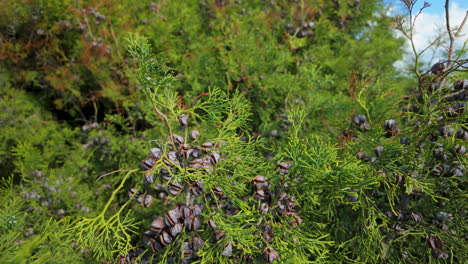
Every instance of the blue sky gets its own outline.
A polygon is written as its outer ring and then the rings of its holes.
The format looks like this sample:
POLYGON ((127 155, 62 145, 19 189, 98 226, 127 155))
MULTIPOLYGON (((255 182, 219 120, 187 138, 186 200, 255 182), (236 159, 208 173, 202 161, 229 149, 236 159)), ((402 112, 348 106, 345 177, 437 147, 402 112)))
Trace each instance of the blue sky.
MULTIPOLYGON (((431 6, 427 8, 426 8, 424 12, 433 14, 437 14, 441 15, 445 14, 445 0, 427 0, 425 1, 431 4, 431 6)), ((388 0, 384 2, 390 3, 394 3, 396 6, 398 12, 400 13, 404 13, 405 11, 405 7, 403 3, 399 0, 388 0)), ((468 0, 451 0, 450 3, 451 4, 455 3, 456 4, 462 9, 468 10, 468 0)), ((417 10, 419 10, 423 5, 424 1, 418 0, 416 4, 417 10)))
MULTIPOLYGON (((442 33, 446 33, 445 16, 445 0, 425 0, 432 5, 425 9, 416 22, 414 41, 417 50, 420 51, 427 47, 429 43, 442 33)), ((468 0, 451 0, 449 5, 450 7, 450 20, 451 28, 457 28, 463 20, 465 15, 468 10, 468 0)), ((422 55, 422 60, 431 64, 442 60, 446 59, 443 54, 445 50, 443 46, 436 48, 430 49, 422 55)), ((392 16, 399 14, 403 15, 408 14, 405 5, 399 0, 385 0, 384 2, 394 6, 389 10, 392 16)), ((455 41, 455 48, 460 47, 468 40, 468 22, 464 27, 461 36, 455 41)), ((407 49, 408 53, 404 60, 397 63, 396 67, 404 67, 405 64, 410 63, 413 57, 408 41, 406 49, 407 49)), ((425 2, 422 0, 418 0, 416 4, 414 12, 418 12, 425 2)))

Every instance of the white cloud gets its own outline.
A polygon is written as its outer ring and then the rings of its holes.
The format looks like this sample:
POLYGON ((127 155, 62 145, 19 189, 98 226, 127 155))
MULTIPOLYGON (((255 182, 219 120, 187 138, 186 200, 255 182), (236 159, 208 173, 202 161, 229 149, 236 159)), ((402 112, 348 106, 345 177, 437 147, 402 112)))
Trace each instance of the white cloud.
MULTIPOLYGON (((445 43, 440 46, 429 48, 421 57, 422 61, 431 65, 436 62, 447 59, 444 54, 447 50, 448 46, 447 42, 448 36, 446 32, 445 13, 441 14, 426 13, 423 11, 419 16, 416 21, 414 36, 414 43, 417 52, 421 52, 424 49, 435 39, 442 34, 444 34, 445 43)), ((456 3, 452 3, 450 6, 450 25, 452 29, 456 28, 460 25, 464 18, 467 10, 462 8, 456 3)), ((414 58, 413 51, 408 40, 406 44, 406 49, 408 53, 403 60, 396 63, 395 66, 400 69, 412 61, 414 58)), ((460 35, 456 40, 454 44, 455 48, 458 49, 462 47, 464 42, 467 40, 468 32, 468 21, 463 28, 460 35)))

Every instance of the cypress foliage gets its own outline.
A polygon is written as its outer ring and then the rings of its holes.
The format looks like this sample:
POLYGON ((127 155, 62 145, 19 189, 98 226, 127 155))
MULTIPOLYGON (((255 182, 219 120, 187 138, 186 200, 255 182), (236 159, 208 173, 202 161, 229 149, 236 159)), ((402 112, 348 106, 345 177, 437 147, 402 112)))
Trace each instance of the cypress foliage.
MULTIPOLYGON (((392 64, 402 56, 403 40, 394 37, 391 24, 404 33, 407 29, 402 20, 389 18, 382 2, 345 0, 261 1, 23 1, 5 0, 0 5, 0 198, 0 263, 463 263, 468 257, 467 238, 466 165, 468 77, 466 73, 466 48, 448 51, 448 59, 424 70, 417 57, 412 76, 399 77, 392 64)), ((403 1, 411 12, 416 1, 403 1)))

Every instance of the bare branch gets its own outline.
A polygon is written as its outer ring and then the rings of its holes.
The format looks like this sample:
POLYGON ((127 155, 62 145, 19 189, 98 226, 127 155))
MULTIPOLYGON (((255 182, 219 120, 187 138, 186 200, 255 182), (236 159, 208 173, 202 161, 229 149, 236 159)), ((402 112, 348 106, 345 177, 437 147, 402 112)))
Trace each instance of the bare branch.
POLYGON ((431 4, 425 1, 423 7, 420 8, 419 12, 415 15, 414 19, 414 23, 413 24, 417 21, 416 20, 420 14, 421 14, 423 10, 431 6, 431 4))
POLYGON ((447 33, 448 33, 450 40, 450 42, 448 52, 448 63, 447 67, 450 67, 452 58, 454 41, 455 40, 453 35, 451 31, 450 24, 449 5, 450 0, 446 0, 445 4, 446 20, 447 33))
POLYGON ((459 37, 462 30, 468 18, 468 10, 465 14, 465 16, 457 31, 455 35, 455 37, 459 37))
POLYGON ((418 55, 422 55, 425 52, 430 48, 436 45, 436 43, 437 43, 442 39, 444 35, 442 34, 438 36, 431 42, 431 43, 418 53, 420 54, 418 55))

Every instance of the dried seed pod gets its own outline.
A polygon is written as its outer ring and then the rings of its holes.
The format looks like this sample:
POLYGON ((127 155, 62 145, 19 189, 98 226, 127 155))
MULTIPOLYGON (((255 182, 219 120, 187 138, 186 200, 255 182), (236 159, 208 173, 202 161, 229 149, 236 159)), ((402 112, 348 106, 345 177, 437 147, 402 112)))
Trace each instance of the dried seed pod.
POLYGON ((271 243, 274 239, 274 237, 273 233, 264 233, 263 236, 265 239, 267 243, 271 243))
POLYGON ((185 259, 186 258, 191 258, 193 254, 192 249, 192 243, 190 243, 187 241, 185 241, 184 244, 184 248, 183 250, 185 259))
POLYGON ((174 162, 177 161, 177 152, 173 151, 169 151, 167 155, 169 160, 174 162))
POLYGON ((184 204, 179 207, 180 215, 182 219, 185 219, 189 217, 191 213, 191 211, 189 207, 186 205, 184 204))
POLYGON ((148 174, 150 175, 145 175, 144 178, 144 183, 150 185, 154 182, 154 174, 148 174))
POLYGON ((263 228, 263 234, 268 233, 272 233, 273 231, 272 227, 270 226, 272 225, 265 225, 263 228))
POLYGON ((466 152, 466 147, 462 145, 458 144, 455 147, 455 152, 460 155, 464 155, 466 152))
POLYGON ((270 247, 266 247, 263 252, 264 258, 267 262, 271 263, 275 260, 279 258, 279 255, 277 251, 270 247))
POLYGON ((412 221, 416 222, 414 223, 419 223, 423 221, 423 218, 421 214, 419 213, 411 213, 410 216, 412 221))
POLYGON ((190 145, 184 144, 180 147, 184 150, 187 151, 192 149, 192 147, 190 145))
POLYGON ((395 179, 395 183, 398 184, 403 184, 405 180, 404 176, 398 173, 395 172, 393 173, 392 174, 395 179))
POLYGON ((439 128, 439 131, 442 136, 448 138, 448 137, 452 137, 454 135, 455 131, 453 127, 449 126, 443 126, 439 128))
POLYGON ((202 164, 202 168, 208 173, 212 174, 214 171, 214 165, 210 162, 212 161, 206 161, 202 164))
POLYGON ((121 254, 118 261, 117 260, 117 264, 132 264, 132 261, 129 256, 125 256, 124 254, 121 254))
POLYGON ((192 215, 191 216, 187 218, 184 220, 184 224, 188 231, 194 231, 198 230, 201 226, 202 222, 200 216, 196 216, 192 215))
POLYGON ((346 141, 350 140, 356 136, 354 132, 353 131, 349 129, 345 129, 341 134, 341 140, 346 141))
POLYGON ((468 91, 468 79, 462 79, 464 80, 459 80, 456 82, 455 82, 454 86, 455 90, 460 91, 464 91, 462 90, 468 91))
POLYGON ((387 131, 392 130, 397 127, 397 122, 395 120, 389 119, 391 120, 385 120, 383 126, 383 128, 387 131))
POLYGON ((276 130, 272 130, 270 133, 270 137, 277 137, 278 135, 278 131, 276 130))
POLYGON ((152 156, 157 159, 161 159, 160 158, 163 152, 160 148, 152 148, 150 151, 149 155, 152 156))
POLYGON ((203 239, 198 236, 195 236, 192 240, 192 249, 196 252, 197 252, 202 249, 202 248, 204 244, 204 243, 203 239))
POLYGON ((212 152, 210 156, 211 165, 212 164, 214 165, 218 163, 221 157, 219 153, 213 152, 212 152))
POLYGON ((367 131, 371 129, 371 127, 369 123, 365 122, 363 123, 359 126, 359 130, 365 132, 363 131, 367 131))
POLYGON ((367 160, 367 155, 363 152, 359 152, 356 154, 356 158, 359 160, 367 160))
POLYGON ((191 156, 196 159, 200 158, 203 154, 203 150, 202 152, 201 150, 197 148, 193 148, 192 151, 191 156))
POLYGON ((294 226, 301 225, 302 223, 302 219, 296 214, 298 213, 292 212, 287 212, 282 214, 284 215, 282 216, 289 216, 293 218, 293 220, 288 221, 288 224, 292 226, 294 226))
POLYGON ((203 204, 202 204, 198 202, 196 203, 195 204, 191 206, 191 211, 192 215, 197 216, 201 215, 202 212, 204 208, 203 204))
POLYGON ((138 200, 138 201, 142 206, 146 208, 150 206, 151 205, 153 201, 153 197, 151 195, 143 194, 139 196, 137 200, 138 200))
POLYGON ((217 227, 217 226, 214 220, 211 219, 207 221, 208 226, 213 229, 216 229, 217 227))
POLYGON ((200 196, 202 194, 203 190, 203 184, 201 180, 192 183, 190 187, 190 191, 193 195, 198 196, 200 196))
POLYGON ((401 137, 400 139, 400 143, 404 145, 409 145, 410 143, 410 139, 406 137, 401 137))
POLYGON ((195 216, 193 222, 191 230, 195 231, 199 229, 202 225, 202 221, 200 216, 196 215, 198 216, 195 216))
POLYGON ((264 190, 262 189, 258 189, 254 194, 254 198, 257 200, 265 200, 266 196, 266 194, 264 190))
POLYGON ((437 176, 439 176, 443 174, 444 172, 444 171, 443 167, 439 165, 439 166, 434 167, 432 171, 433 174, 437 176))
MULTIPOLYGON (((165 216, 167 216, 167 219, 171 226, 172 226, 178 222, 181 217, 180 212, 178 208, 174 208, 176 209, 169 210, 165 216)), ((165 219, 166 221, 166 218, 165 219)))
POLYGON ((118 264, 131 264, 132 262, 130 258, 131 257, 126 256, 122 254, 121 254, 117 263, 118 264))
POLYGON ((185 127, 188 125, 188 119, 189 119, 188 115, 184 114, 180 114, 182 115, 179 115, 178 119, 180 126, 185 127))
POLYGON ((198 169, 202 169, 203 167, 204 161, 205 163, 204 159, 195 159, 193 160, 192 160, 189 166, 191 168, 196 170, 198 169))
POLYGON ((266 203, 262 203, 260 206, 260 214, 264 214, 268 212, 269 210, 269 205, 266 203))
POLYGON ((174 196, 176 196, 180 194, 183 188, 183 186, 175 181, 170 181, 168 189, 170 194, 174 196))
POLYGON ((155 253, 159 252, 163 249, 163 245, 157 240, 153 239, 149 241, 150 245, 150 246, 155 253))
POLYGON ((184 144, 185 142, 185 141, 184 137, 180 136, 181 135, 174 134, 172 137, 172 139, 174 143, 174 144, 179 145, 184 144))
POLYGON ((163 160, 164 164, 172 168, 175 166, 180 166, 180 164, 178 160, 177 159, 177 153, 173 151, 172 151, 168 153, 168 159, 165 159, 163 160))
POLYGON ((206 142, 202 144, 202 147, 205 148, 213 148, 214 146, 214 144, 210 141, 208 142, 206 142))
POLYGON ((164 231, 160 234, 159 239, 160 241, 163 246, 166 246, 172 243, 173 239, 173 238, 168 232, 164 231))
POLYGON ((191 227, 193 220, 194 216, 192 215, 190 215, 190 216, 184 219, 184 224, 185 228, 189 231, 193 231, 191 229, 191 227))
POLYGON ((451 172, 451 175, 454 176, 459 177, 463 177, 464 175, 464 171, 458 168, 455 169, 454 168, 451 172))
POLYGON ((382 146, 377 146, 374 151, 375 151, 376 156, 380 157, 381 156, 384 149, 384 147, 382 146))
POLYGON ((367 120, 366 116, 362 114, 360 114, 355 116, 354 116, 352 120, 354 124, 358 126, 366 122, 367 120))
POLYGON ((278 165, 278 169, 285 170, 289 170, 291 166, 291 163, 284 162, 280 162, 278 165))
POLYGON ((161 168, 160 173, 160 177, 164 180, 169 181, 171 178, 171 171, 170 171, 166 168, 161 168))
POLYGON ((170 233, 172 237, 175 237, 182 232, 183 226, 182 224, 178 223, 175 224, 175 225, 170 228, 170 233))
POLYGON ((185 159, 189 159, 193 152, 193 149, 184 149, 184 151, 182 153, 183 158, 185 159))
POLYGON ((159 235, 159 232, 152 229, 148 229, 150 230, 146 230, 144 233, 144 235, 149 236, 147 237, 151 237, 153 238, 159 235))
POLYGON ((447 69, 444 63, 435 63, 431 68, 430 70, 432 74, 437 75, 444 73, 446 70, 447 69))
POLYGON ((449 227, 444 223, 443 223, 439 226, 438 226, 442 231, 447 232, 449 231, 449 227))
POLYGON ((232 244, 233 243, 229 242, 225 245, 223 252, 221 254, 226 257, 231 255, 232 253, 232 244))
POLYGON ((466 140, 464 141, 468 140, 468 132, 464 130, 461 128, 457 130, 456 137, 459 139, 466 140))
POLYGON ((292 198, 291 198, 287 200, 288 201, 284 203, 286 203, 286 207, 288 211, 294 211, 296 206, 297 206, 297 205, 296 201, 292 198))
POLYGON ((129 197, 130 198, 131 198, 137 194, 137 189, 136 188, 132 188, 128 191, 129 197))
POLYGON ((258 175, 254 177, 253 182, 257 189, 268 189, 269 187, 269 183, 267 182, 267 178, 261 175, 258 175))
POLYGON ((391 224, 390 227, 396 231, 396 232, 401 233, 405 232, 406 230, 404 227, 398 224, 391 224))
POLYGON ((383 126, 383 127, 386 132, 385 136, 387 137, 391 137, 396 135, 399 133, 399 129, 397 127, 397 122, 394 120, 385 120, 383 126))
POLYGON ((198 130, 192 130, 190 133, 190 137, 192 140, 196 140, 199 136, 200 134, 198 130))
POLYGON ((278 197, 279 201, 283 201, 284 199, 288 198, 288 196, 286 192, 281 192, 278 197))
POLYGON ((158 217, 154 219, 151 225, 151 229, 156 231, 160 231, 166 227, 165 222, 164 224, 164 219, 162 217, 158 217))
POLYGON ((212 190, 214 193, 218 198, 219 199, 224 199, 227 197, 224 194, 223 190, 221 188, 217 186, 214 186, 213 185, 212 190))
POLYGON ((433 150, 433 154, 435 158, 440 160, 444 160, 444 161, 448 159, 448 156, 444 153, 444 149, 442 148, 436 148, 433 150))
POLYGON ((141 168, 146 171, 146 170, 150 170, 151 169, 155 166, 156 162, 155 158, 149 157, 151 158, 147 158, 141 161, 141 168))
POLYGON ((224 232, 217 230, 213 233, 213 237, 215 241, 216 242, 217 242, 222 239, 226 236, 224 232))
POLYGON ((431 247, 433 249, 443 249, 444 245, 442 240, 439 236, 435 235, 430 235, 427 239, 426 241, 430 248, 431 247))

